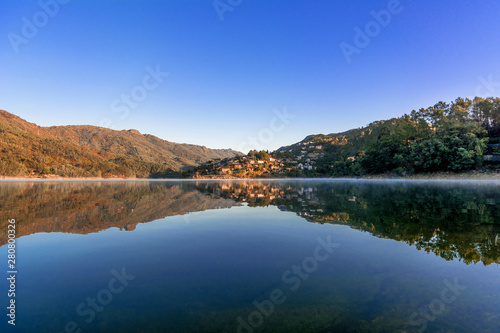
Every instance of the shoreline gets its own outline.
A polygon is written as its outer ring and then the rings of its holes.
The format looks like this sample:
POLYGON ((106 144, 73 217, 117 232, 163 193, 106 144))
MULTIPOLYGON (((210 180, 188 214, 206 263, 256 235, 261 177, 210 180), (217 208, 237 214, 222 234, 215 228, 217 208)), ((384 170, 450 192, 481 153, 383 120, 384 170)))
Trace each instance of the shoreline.
POLYGON ((188 178, 194 180, 226 180, 271 179, 283 180, 294 179, 340 179, 363 180, 469 180, 500 180, 500 170, 496 171, 486 170, 471 170, 473 171, 459 172, 445 172, 423 173, 408 175, 399 175, 391 173, 377 174, 358 176, 328 177, 277 177, 243 178, 224 176, 217 176, 213 175, 199 176, 195 178, 188 178))
POLYGON ((358 177, 274 177, 240 178, 230 177, 226 176, 218 177, 212 175, 203 177, 191 178, 145 178, 109 177, 105 178, 99 177, 82 177, 72 178, 49 175, 50 176, 30 176, 24 177, 0 176, 0 182, 5 181, 209 181, 232 180, 299 180, 303 179, 314 180, 493 180, 495 181, 500 180, 500 172, 487 172, 475 171, 473 172, 459 173, 447 172, 407 175, 403 176, 391 174, 366 175, 358 177))

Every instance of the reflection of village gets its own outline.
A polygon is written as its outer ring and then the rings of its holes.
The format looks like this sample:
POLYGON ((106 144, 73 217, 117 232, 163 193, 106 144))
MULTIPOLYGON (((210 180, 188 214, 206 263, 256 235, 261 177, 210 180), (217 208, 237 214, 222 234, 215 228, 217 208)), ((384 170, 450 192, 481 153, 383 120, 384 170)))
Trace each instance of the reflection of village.
MULTIPOLYGON (((499 209, 495 208, 491 216, 479 216, 479 211, 484 211, 476 201, 465 205, 476 206, 477 210, 459 209, 464 214, 458 218, 468 219, 472 224, 467 228, 444 227, 445 221, 421 211, 420 219, 409 217, 411 210, 405 209, 383 212, 379 210, 371 198, 356 195, 351 191, 335 191, 306 184, 302 186, 297 182, 249 181, 244 180, 236 182, 202 182, 196 182, 197 189, 216 198, 232 199, 237 202, 242 202, 254 207, 272 205, 283 211, 293 212, 310 222, 347 225, 351 228, 367 232, 377 237, 405 242, 427 252, 432 252, 447 260, 461 260, 468 264, 481 262, 486 265, 493 263, 500 264, 500 230, 499 209), (481 223, 487 220, 492 220, 497 223, 481 223)), ((485 205, 491 207, 500 207, 499 197, 485 198, 485 205)))
MULTIPOLYGON (((336 221, 346 223, 349 221, 349 214, 344 212, 340 213, 330 213, 330 218, 327 218, 323 208, 325 204, 324 200, 316 196, 317 193, 315 188, 310 186, 298 187, 295 185, 278 184, 250 181, 241 181, 237 182, 210 183, 202 182, 196 182, 197 189, 203 188, 205 193, 209 192, 213 195, 227 199, 232 199, 238 202, 242 202, 247 203, 251 206, 263 206, 272 205, 276 206, 283 211, 291 211, 295 212, 300 216, 310 219, 314 218, 318 218, 322 220, 336 219, 336 221)), ((357 198, 353 197, 347 200, 355 202, 357 198)))
MULTIPOLYGON (((352 181, 329 183, 321 181, 293 180, 240 180, 236 181, 216 180, 199 180, 192 182, 165 183, 161 182, 125 182, 117 184, 95 182, 38 184, 18 183, 3 187, 0 196, 5 215, 17 216, 21 222, 19 236, 42 232, 60 232, 86 234, 114 227, 132 231, 138 223, 152 221, 166 217, 213 209, 228 208, 243 204, 253 207, 275 206, 282 211, 293 212, 311 223, 339 224, 383 238, 404 242, 426 252, 431 252, 447 260, 460 260, 466 263, 500 264, 500 195, 495 185, 475 189, 470 184, 462 188, 454 186, 449 188, 424 186, 381 186, 352 181)), ((7 238, 0 236, 0 245, 7 243, 7 238)))

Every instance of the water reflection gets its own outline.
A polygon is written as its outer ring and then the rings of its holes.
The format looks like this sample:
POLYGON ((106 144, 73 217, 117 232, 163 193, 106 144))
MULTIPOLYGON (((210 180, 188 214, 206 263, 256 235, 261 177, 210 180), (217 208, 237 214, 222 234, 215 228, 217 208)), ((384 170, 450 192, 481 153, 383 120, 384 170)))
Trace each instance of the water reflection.
MULTIPOLYGON (((252 207, 274 205, 285 211, 292 211, 309 222, 320 223, 343 224, 379 237, 401 241, 448 260, 458 259, 468 264, 481 262, 485 265, 500 263, 500 195, 498 183, 456 182, 302 181, 198 181, 194 182, 21 182, 3 183, 0 187, 0 211, 1 215, 18 220, 17 237, 41 232, 92 233, 114 227, 133 231, 138 223, 152 221, 166 217, 213 209, 228 208, 245 203, 252 207)), ((1 234, 0 245, 6 244, 6 236, 1 234)), ((7 221, 2 220, 2 228, 7 221)))
MULTIPOLYGON (((179 183, 145 182, 17 182, 0 184, 0 211, 2 216, 16 219, 18 227, 16 237, 42 232, 58 232, 84 234, 97 232, 114 227, 124 230, 134 230, 139 223, 149 222, 169 216, 181 215, 210 209, 227 208, 238 205, 235 201, 222 198, 212 198, 201 193, 195 189, 193 184, 179 183)), ((0 237, 0 245, 6 244, 7 238, 3 233, 0 237)), ((3 219, 0 226, 4 227, 7 221, 3 219)))
POLYGON ((434 253, 447 260, 459 259, 468 264, 481 262, 485 265, 500 263, 500 189, 498 183, 457 182, 341 181, 332 182, 318 181, 307 182, 252 182, 198 183, 197 188, 202 192, 211 194, 213 198, 226 198, 241 202, 246 202, 251 206, 261 206, 274 205, 285 211, 293 211, 310 222, 319 223, 346 224, 356 229, 368 232, 378 237, 387 238, 405 242, 419 249, 434 253))
MULTIPOLYGON (((401 182, 295 181, 78 182, 7 182, 0 185, 0 210, 3 217, 17 219, 20 281, 18 332, 62 332, 68 321, 74 320, 84 332, 238 332, 240 317, 245 319, 256 310, 255 302, 265 302, 276 288, 283 290, 287 300, 253 332, 421 332, 423 318, 433 313, 432 303, 442 297, 442 291, 455 281, 466 288, 432 320, 428 319, 426 332, 498 332, 500 288, 498 284, 499 264, 499 198, 498 183, 401 182), (107 286, 113 269, 123 269, 137 278, 89 323, 76 310, 78 305, 107 286), (283 279, 283 274, 313 255, 319 237, 341 244, 295 291, 283 279)), ((7 290, 6 282, 0 282, 1 290, 7 290)))

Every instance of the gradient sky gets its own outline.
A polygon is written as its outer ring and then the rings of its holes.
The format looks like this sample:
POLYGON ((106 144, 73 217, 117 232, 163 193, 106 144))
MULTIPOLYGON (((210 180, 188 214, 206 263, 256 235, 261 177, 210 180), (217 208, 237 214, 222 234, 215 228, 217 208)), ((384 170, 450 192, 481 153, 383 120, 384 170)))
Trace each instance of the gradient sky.
POLYGON ((429 106, 440 100, 451 101, 457 97, 500 96, 500 2, 494 0, 477 2, 462 0, 401 0, 396 7, 395 1, 325 0, 219 0, 219 11, 230 8, 219 15, 212 0, 180 1, 73 0, 58 6, 56 13, 45 14, 42 5, 55 12, 54 1, 0 0, 0 108, 43 126, 75 124, 105 125, 114 129, 135 129, 171 141, 198 144, 213 148, 234 148, 247 152, 249 148, 272 149, 299 141, 309 134, 338 132, 367 125, 372 121, 399 116, 417 108, 429 106), (348 63, 340 46, 343 42, 355 46, 356 26, 362 30, 369 26, 371 36, 368 46, 360 44, 348 63), (388 24, 376 26, 371 12, 379 12, 389 7, 395 10, 388 24), (146 79, 147 91, 144 87, 144 76, 159 66, 161 72, 170 73, 157 85, 153 79, 146 79), (133 106, 122 103, 122 96, 134 92, 137 99, 133 106), (284 122, 275 115, 285 109, 295 117, 284 122), (29 29, 30 24, 40 25, 35 32, 29 29), (248 137, 256 137, 255 142, 250 145, 248 137))

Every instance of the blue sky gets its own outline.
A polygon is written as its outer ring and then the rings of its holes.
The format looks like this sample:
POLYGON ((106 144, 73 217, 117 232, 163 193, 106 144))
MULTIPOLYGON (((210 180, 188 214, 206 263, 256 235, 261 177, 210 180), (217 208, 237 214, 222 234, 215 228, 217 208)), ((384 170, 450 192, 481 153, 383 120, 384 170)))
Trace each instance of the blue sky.
POLYGON ((434 0, 369 1, 349 0, 286 1, 260 0, 181 1, 73 0, 12 1, 1 0, 2 6, 0 17, 0 108, 43 126, 75 124, 101 125, 121 130, 133 128, 171 141, 198 144, 213 148, 232 148, 247 151, 252 148, 272 150, 298 141, 310 134, 338 132, 363 126, 373 121, 402 115, 414 109, 431 105, 440 100, 451 101, 457 97, 500 96, 500 19, 500 3, 496 1, 434 0), (357 51, 346 57, 340 45, 349 45, 357 51), (356 38, 355 27, 369 35, 356 38), (378 24, 373 14, 380 15, 378 24))

